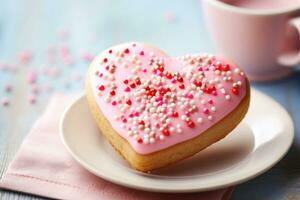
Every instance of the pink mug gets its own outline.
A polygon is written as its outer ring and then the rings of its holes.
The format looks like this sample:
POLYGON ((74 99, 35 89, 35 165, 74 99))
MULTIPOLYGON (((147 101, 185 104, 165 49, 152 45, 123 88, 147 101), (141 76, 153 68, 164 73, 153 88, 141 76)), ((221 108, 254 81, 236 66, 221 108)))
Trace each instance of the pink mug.
POLYGON ((234 61, 246 72, 250 80, 257 81, 265 81, 279 79, 292 73, 292 67, 300 63, 300 0, 299 4, 275 9, 252 9, 233 6, 225 3, 219 0, 202 0, 202 6, 206 20, 208 29, 216 46, 221 53, 234 61))

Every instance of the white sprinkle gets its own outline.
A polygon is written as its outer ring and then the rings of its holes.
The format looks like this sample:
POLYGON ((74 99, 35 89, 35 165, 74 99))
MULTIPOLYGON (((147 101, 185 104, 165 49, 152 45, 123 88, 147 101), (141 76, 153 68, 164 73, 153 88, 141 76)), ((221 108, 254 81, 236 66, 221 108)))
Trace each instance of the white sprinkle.
POLYGON ((143 138, 143 143, 148 144, 149 142, 149 138, 143 138))
POLYGON ((152 136, 149 140, 150 143, 154 143, 155 141, 155 140, 152 136))
POLYGON ((225 94, 226 92, 224 88, 221 88, 220 90, 222 94, 225 94))
POLYGON ((212 106, 211 109, 212 111, 216 111, 216 107, 214 106, 212 106))
POLYGON ((197 120, 197 122, 201 124, 203 121, 203 120, 200 116, 197 120))
POLYGON ((162 140, 164 140, 165 136, 164 138, 164 135, 159 135, 159 139, 162 140))
POLYGON ((226 100, 230 100, 231 96, 230 98, 230 95, 226 95, 225 98, 226 100))
POLYGON ((238 74, 240 71, 239 67, 238 69, 237 67, 234 71, 235 74, 238 74))
POLYGON ((148 128, 146 128, 144 129, 145 133, 149 134, 151 130, 148 128))
POLYGON ((152 136, 156 135, 155 134, 154 130, 155 130, 157 129, 153 127, 152 129, 153 129, 150 133, 149 135, 152 136))

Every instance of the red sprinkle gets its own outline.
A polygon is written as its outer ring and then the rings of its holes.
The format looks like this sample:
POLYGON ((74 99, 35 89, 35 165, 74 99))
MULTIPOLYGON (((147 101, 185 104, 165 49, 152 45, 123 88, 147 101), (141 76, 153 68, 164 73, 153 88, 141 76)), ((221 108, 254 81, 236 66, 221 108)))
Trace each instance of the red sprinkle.
POLYGON ((128 48, 124 50, 124 53, 129 54, 130 52, 128 48))
POLYGON ((196 87, 201 87, 202 86, 202 82, 200 81, 194 81, 194 85, 198 86, 196 87))
POLYGON ((161 72, 165 71, 164 70, 164 66, 163 68, 162 66, 157 69, 161 72))
POLYGON ((170 73, 167 73, 166 77, 168 78, 166 79, 172 79, 173 77, 174 76, 170 73))
POLYGON ((179 82, 183 82, 183 79, 180 75, 177 79, 179 82))
POLYGON ((123 81, 125 83, 123 84, 128 84, 129 82, 127 79, 123 81))
POLYGON ((151 97, 152 96, 156 96, 155 95, 157 91, 156 89, 152 89, 150 92, 151 97))
POLYGON ((107 57, 106 59, 105 57, 103 60, 104 63, 107 63, 108 61, 107 57))
POLYGON ((113 101, 112 104, 114 106, 118 103, 115 101, 113 101))
POLYGON ((113 51, 110 49, 109 52, 111 55, 113 51))
POLYGON ((131 89, 132 88, 136 88, 136 84, 135 83, 131 83, 133 84, 130 84, 131 89))
POLYGON ((176 118, 179 116, 178 112, 175 112, 171 115, 176 118))
POLYGON ((113 89, 110 93, 111 96, 114 96, 116 93, 113 89))
MULTIPOLYGON (((204 93, 205 92, 209 94, 212 94, 214 90, 215 91, 216 91, 216 90, 215 86, 209 86, 211 87, 207 87, 204 89, 204 93)), ((213 93, 215 94, 217 93, 213 93)))
POLYGON ((143 141, 140 137, 137 141, 138 143, 142 143, 143 141))
POLYGON ((233 94, 238 95, 239 94, 239 90, 236 88, 232 88, 231 90, 233 94))
POLYGON ((219 65, 215 67, 215 71, 216 70, 222 71, 222 67, 219 65))
POLYGON ((102 85, 101 86, 100 85, 98 89, 102 91, 106 90, 105 89, 105 87, 106 86, 102 85))
POLYGON ((132 101, 130 99, 126 101, 126 104, 131 105, 132 105, 132 101))
POLYGON ((229 71, 230 69, 230 65, 226 64, 227 65, 223 66, 223 71, 229 71))
POLYGON ((141 82, 139 78, 136 80, 136 84, 138 85, 141 85, 141 82))
POLYGON ((187 122, 188 127, 193 128, 195 127, 195 123, 194 122, 190 120, 190 121, 187 122))
POLYGON ((168 136, 170 136, 170 133, 168 129, 165 129, 161 132, 163 132, 163 135, 168 136))
POLYGON ((144 51, 140 51, 139 55, 144 56, 144 51))
POLYGON ((183 84, 179 85, 180 90, 181 89, 184 89, 185 88, 184 84, 183 84))

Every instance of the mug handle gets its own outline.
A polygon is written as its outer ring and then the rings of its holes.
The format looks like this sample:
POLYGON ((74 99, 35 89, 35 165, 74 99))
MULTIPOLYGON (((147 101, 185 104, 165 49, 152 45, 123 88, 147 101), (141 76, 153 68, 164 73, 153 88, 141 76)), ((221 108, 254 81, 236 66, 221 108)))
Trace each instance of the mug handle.
MULTIPOLYGON (((296 65, 300 64, 300 47, 299 48, 296 53, 294 52, 284 53, 279 56, 278 61, 279 64, 286 67, 293 67, 296 65)), ((300 17, 296 17, 289 20, 288 23, 289 28, 291 28, 296 31, 297 36, 300 40, 300 17)), ((298 45, 300 46, 300 44, 298 45)))

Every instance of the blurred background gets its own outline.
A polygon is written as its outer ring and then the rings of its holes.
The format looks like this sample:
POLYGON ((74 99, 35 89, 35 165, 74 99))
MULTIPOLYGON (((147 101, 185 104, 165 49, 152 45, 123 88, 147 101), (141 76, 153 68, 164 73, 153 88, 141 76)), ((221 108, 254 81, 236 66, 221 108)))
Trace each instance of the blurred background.
MULTIPOLYGON (((35 0, 0 0, 0 144, 0 172, 1 176, 33 123, 42 112, 52 93, 60 92, 67 93, 83 93, 84 81, 87 68, 92 58, 103 49, 118 43, 133 41, 140 41, 152 44, 159 47, 174 56, 190 53, 199 53, 204 52, 217 53, 210 39, 206 29, 202 13, 200 0, 181 1, 177 0, 152 1, 146 0, 132 1, 126 0, 92 0, 88 1, 54 0, 49 1, 35 0)), ((262 176, 238 186, 233 195, 233 199, 299 199, 300 162, 296 162, 300 154, 297 139, 288 155, 277 165, 271 170, 262 176)), ((292 76, 283 80, 269 83, 253 83, 252 86, 270 95, 282 104, 292 116, 296 124, 296 132, 299 133, 300 125, 299 103, 300 97, 300 75, 298 70, 292 76)), ((0 190, 0 199, 36 199, 29 196, 0 190)))

